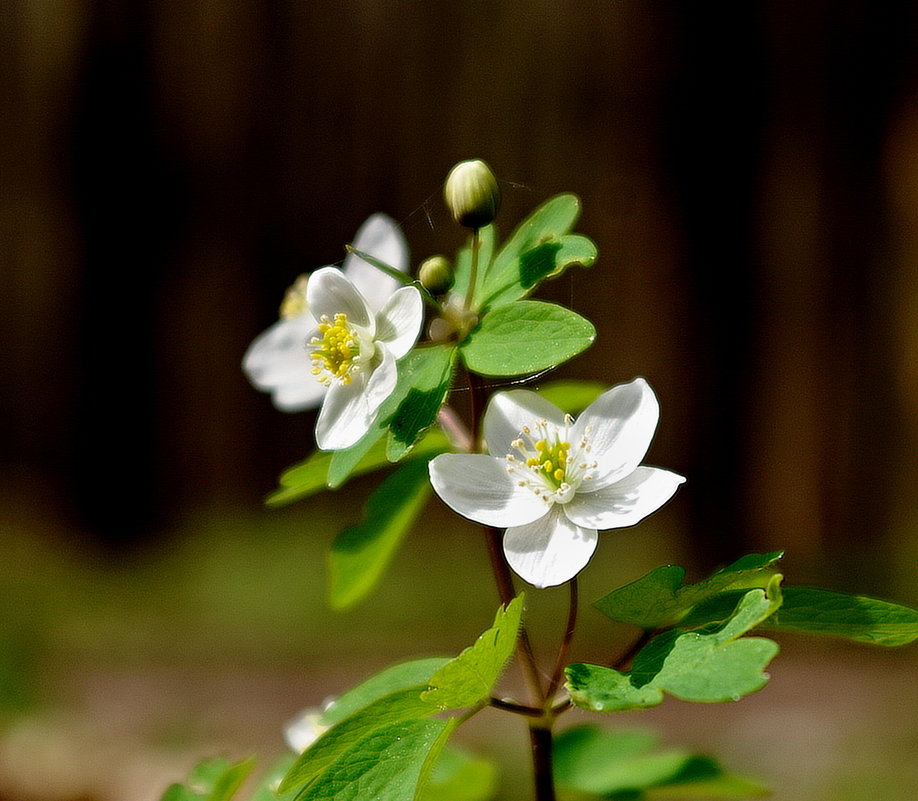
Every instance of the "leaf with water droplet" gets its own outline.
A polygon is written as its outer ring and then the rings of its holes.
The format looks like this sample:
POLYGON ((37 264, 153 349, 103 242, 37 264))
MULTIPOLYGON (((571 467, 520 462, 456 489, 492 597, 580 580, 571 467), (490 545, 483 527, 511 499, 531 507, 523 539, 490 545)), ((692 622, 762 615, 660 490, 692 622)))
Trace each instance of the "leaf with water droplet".
POLYGON ((763 670, 778 651, 777 644, 765 638, 741 637, 773 613, 781 604, 780 576, 775 576, 767 588, 752 590, 744 595, 731 618, 723 625, 714 625, 691 631, 673 629, 651 640, 638 654, 630 671, 623 673, 608 667, 577 663, 567 668, 567 687, 575 704, 596 711, 617 711, 655 706, 661 703, 666 693, 686 701, 710 703, 733 700, 761 689, 769 679, 763 670))

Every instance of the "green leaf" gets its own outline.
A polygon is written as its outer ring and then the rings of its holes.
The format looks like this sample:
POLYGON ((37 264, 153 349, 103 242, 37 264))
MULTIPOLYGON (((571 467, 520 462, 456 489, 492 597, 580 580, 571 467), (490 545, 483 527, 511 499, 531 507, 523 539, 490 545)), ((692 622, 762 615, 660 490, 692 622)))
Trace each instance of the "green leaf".
POLYGON ((445 401, 451 386, 457 349, 451 345, 440 345, 423 349, 424 359, 414 370, 410 387, 389 421, 389 435, 387 447, 387 459, 392 462, 399 461, 410 451, 426 429, 433 424, 441 407, 445 401))
POLYGON ((589 321, 572 311, 556 304, 527 300, 521 300, 498 308, 486 314, 460 347, 462 358, 467 368, 482 375, 499 377, 529 374, 553 367, 571 358, 590 346, 595 337, 595 329, 589 321))
POLYGON ((191 772, 185 785, 176 784, 169 787, 161 798, 161 801, 230 801, 250 773, 254 766, 254 760, 247 760, 236 763, 231 763, 224 759, 218 758, 199 763, 191 772))
POLYGON ((291 791, 278 796, 274 790, 292 765, 295 760, 295 754, 287 754, 274 763, 265 775, 249 801, 294 801, 296 793, 291 791))
POLYGON ((664 692, 686 701, 713 703, 734 700, 761 689, 769 679, 763 670, 778 651, 778 644, 766 639, 741 636, 770 616, 781 604, 780 576, 774 576, 766 591, 759 589, 749 591, 743 596, 732 618, 724 625, 691 631, 671 630, 651 640, 637 655, 630 672, 623 673, 607 667, 579 664, 567 667, 568 687, 573 701, 579 706, 596 711, 614 711, 655 706, 662 702, 664 692))
POLYGON ((704 580, 695 584, 682 585, 685 569, 676 565, 659 567, 634 582, 617 589, 595 602, 594 606, 612 620, 636 625, 648 631, 675 625, 696 605, 728 589, 748 589, 767 584, 775 573, 771 568, 783 555, 782 550, 765 554, 748 554, 704 580))
MULTIPOLYGON (((269 507, 279 507, 310 496, 329 488, 325 481, 335 453, 331 452, 315 451, 309 458, 285 470, 279 478, 280 487, 268 496, 266 502, 269 507)), ((386 458, 386 443, 378 439, 359 460, 345 479, 390 466, 391 462, 386 458)), ((432 427, 415 447, 412 453, 417 457, 434 455, 450 450, 450 443, 444 432, 432 427)))
POLYGON ((475 308, 495 308, 525 296, 546 276, 582 259, 591 264, 596 258, 595 246, 586 237, 578 236, 570 238, 564 237, 572 228, 580 214, 580 199, 571 194, 561 194, 551 198, 537 208, 516 228, 486 271, 477 296, 482 299, 475 308))
POLYGON ((523 610, 524 594, 521 594, 498 611, 493 626, 483 633, 475 643, 437 671, 429 680, 430 689, 422 697, 442 710, 472 706, 489 697, 492 688, 499 678, 516 645, 523 610))
POLYGON ((918 610, 903 605, 859 595, 850 595, 807 587, 785 587, 784 602, 779 610, 762 624, 763 628, 845 638, 854 641, 890 647, 905 645, 918 639, 918 610))
POLYGON ((349 608, 364 598, 375 588, 403 540, 421 512, 431 493, 426 460, 412 459, 383 481, 368 499, 363 521, 340 532, 333 543, 329 555, 329 601, 332 608, 339 610, 349 608))
POLYGON ((643 732, 609 732, 588 725, 565 730, 555 740, 553 765, 558 786, 579 793, 607 798, 662 798, 667 797, 702 798, 748 798, 767 794, 766 788, 751 780, 726 774, 715 760, 679 749, 653 750, 657 737, 643 732))
MULTIPOLYGON (((444 365, 447 361, 452 364, 454 347, 450 345, 415 348, 398 362, 398 381, 395 389, 382 405, 374 423, 364 437, 350 448, 334 452, 329 464, 327 483, 330 488, 340 487, 362 461, 369 457, 370 451, 400 414, 411 418, 402 423, 402 433, 396 440, 400 448, 407 450, 405 445, 412 427, 418 427, 418 433, 424 428, 418 426, 422 413, 429 415, 432 397, 431 388, 434 384, 442 384, 444 365), (402 405, 414 389, 419 391, 421 397, 412 395, 405 409, 402 405), (422 401, 426 397, 426 406, 422 401)), ((387 457, 391 460, 392 442, 386 448, 387 457)), ((428 426, 436 415, 437 408, 427 421, 428 426)))
POLYGON ((608 387, 600 382, 562 379, 546 383, 538 387, 537 392, 544 398, 560 408, 563 412, 574 415, 580 412, 601 395, 608 387))
POLYGON ((420 687, 426 688, 430 678, 437 670, 450 661, 449 657, 432 657, 394 664, 367 679, 340 696, 325 710, 319 721, 320 726, 333 726, 373 703, 395 692, 420 687))
POLYGON ((418 797, 418 801, 487 801, 495 796, 497 789, 497 767, 491 760, 473 757, 458 749, 447 746, 434 765, 429 780, 418 797))
POLYGON ((454 720, 405 720, 379 728, 364 738, 332 765, 299 796, 300 801, 363 801, 368 798, 377 801, 412 801, 418 794, 433 761, 439 754, 455 726, 454 720))
POLYGON ((281 793, 296 789, 300 789, 324 774, 330 767, 374 732, 391 724, 420 720, 433 714, 437 709, 421 699, 421 692, 427 688, 427 683, 395 691, 375 700, 339 722, 327 731, 306 750, 302 753, 284 778, 279 789, 281 793))

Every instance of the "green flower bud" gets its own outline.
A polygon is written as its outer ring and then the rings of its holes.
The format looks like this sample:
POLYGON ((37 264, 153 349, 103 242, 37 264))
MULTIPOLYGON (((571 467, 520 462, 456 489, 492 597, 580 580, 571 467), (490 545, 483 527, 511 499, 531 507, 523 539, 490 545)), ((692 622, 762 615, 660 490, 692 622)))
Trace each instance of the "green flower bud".
POLYGON ((427 258, 420 266, 418 275, 422 286, 434 295, 441 295, 446 293, 452 286, 454 282, 454 276, 452 266, 449 260, 441 254, 427 258))
POLYGON ((495 177, 489 166, 482 160, 469 160, 458 163, 451 169, 444 186, 444 197, 453 217, 459 224, 472 229, 478 229, 491 223, 496 215, 500 205, 500 190, 495 177))

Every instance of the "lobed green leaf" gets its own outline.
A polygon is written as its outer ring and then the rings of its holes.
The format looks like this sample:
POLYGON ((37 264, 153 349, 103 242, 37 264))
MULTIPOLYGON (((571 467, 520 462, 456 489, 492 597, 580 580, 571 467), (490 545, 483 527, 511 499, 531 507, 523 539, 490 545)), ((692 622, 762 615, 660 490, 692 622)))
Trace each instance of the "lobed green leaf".
POLYGON ((495 309, 484 316, 460 347, 461 358, 468 369, 482 375, 498 377, 525 375, 556 366, 583 351, 594 341, 596 331, 592 323, 571 310, 555 304, 529 300, 521 300, 495 309))
POLYGON ((519 632, 523 609, 524 597, 522 593, 511 602, 497 612, 493 626, 483 633, 475 643, 434 673, 429 680, 430 689, 423 693, 423 699, 442 710, 472 706, 489 697, 493 686, 497 682, 514 650, 519 632))
POLYGON ((332 608, 339 610, 349 608, 363 599, 376 587, 403 540, 423 509, 431 493, 426 460, 412 459, 386 478, 369 497, 362 522, 341 531, 332 544, 329 554, 329 601, 332 608))
MULTIPOLYGON (((584 237, 577 237, 575 241, 563 242, 563 238, 572 228, 580 214, 580 199, 571 194, 559 194, 542 204, 520 223, 500 250, 485 273, 476 297, 482 299, 474 308, 495 308, 523 297, 531 291, 543 277, 583 258, 590 259, 590 253, 583 240, 590 242, 584 237)), ((590 263, 596 258, 594 246, 590 263)))
POLYGON ((428 427, 432 425, 449 392, 453 376, 457 348, 451 345, 440 345, 425 348, 423 365, 415 369, 410 387, 394 413, 388 421, 389 433, 386 456, 390 462, 400 461, 412 449, 428 427))
POLYGON ((676 749, 653 751, 657 737, 643 732, 609 732, 588 725, 565 730, 555 740, 553 765, 558 786, 573 792, 606 798, 638 799, 672 797, 695 798, 747 798, 767 795, 767 789, 756 782, 726 773, 715 760, 676 749))
POLYGON ((763 628, 843 638, 859 642, 890 647, 906 645, 918 639, 918 610, 899 604, 859 595, 851 595, 807 587, 785 587, 784 602, 779 610, 762 624, 763 628))
POLYGON ((417 797, 432 766, 456 725, 454 720, 405 720, 380 727, 362 739, 336 761, 299 796, 300 801, 362 801, 367 798, 376 801, 409 801, 417 797))
POLYGON ((712 703, 734 700, 761 689, 769 679, 763 670, 778 651, 777 644, 764 638, 740 637, 770 616, 781 605, 780 576, 774 576, 766 590, 753 589, 743 596, 733 616, 724 624, 691 631, 671 630, 651 640, 637 655, 630 672, 625 673, 603 666, 577 664, 567 667, 568 687, 573 701, 579 706, 596 711, 615 711, 655 706, 663 701, 664 692, 686 701, 712 703))
POLYGON ((649 631, 677 624, 698 604, 729 589, 748 589, 767 584, 774 574, 772 567, 783 555, 783 550, 765 554, 748 554, 704 580, 694 584, 682 585, 685 569, 676 565, 662 566, 631 583, 615 590, 595 602, 594 606, 612 620, 636 625, 649 631))

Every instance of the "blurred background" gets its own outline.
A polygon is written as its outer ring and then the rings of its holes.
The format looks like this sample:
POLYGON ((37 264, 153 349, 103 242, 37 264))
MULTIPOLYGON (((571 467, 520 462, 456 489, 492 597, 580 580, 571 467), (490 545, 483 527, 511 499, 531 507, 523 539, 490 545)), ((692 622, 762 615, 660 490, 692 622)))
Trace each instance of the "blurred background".
MULTIPOLYGON (((552 193, 572 190, 584 200, 578 230, 597 241, 601 258, 589 273, 576 268, 541 291, 596 322, 597 345, 552 375, 616 383, 644 374, 658 393, 664 411, 649 459, 690 479, 665 509, 634 531, 606 536, 583 584, 587 601, 665 561, 686 564, 691 579, 748 551, 785 548, 789 580, 918 603, 918 12, 912 3, 483 2, 442 3, 86 0, 64 3, 15 0, 0 5, 0 348, 0 800, 151 801, 202 756, 282 753, 281 726, 293 713, 398 658, 459 651, 486 627, 496 605, 483 544, 434 503, 390 575, 367 605, 342 615, 326 608, 324 550, 337 530, 356 519, 372 478, 277 512, 261 505, 281 470, 310 453, 314 413, 282 414, 249 385, 238 366, 249 341, 274 321, 284 290, 298 274, 335 261, 366 216, 384 210, 403 225, 415 263, 463 242, 441 207, 440 184, 454 161, 484 157, 504 182, 503 233, 552 193)), ((720 750, 729 767, 772 782, 783 801, 918 798, 916 650, 888 653, 785 637, 769 688, 738 706, 694 708, 674 702, 625 724, 657 726, 667 742, 720 750)), ((577 657, 609 658, 630 636, 585 612, 577 657)), ((561 597, 548 590, 533 601, 533 622, 553 638, 561 597)), ((523 733, 500 741, 519 762, 523 733)), ((471 726, 470 743, 493 733, 471 726)))

